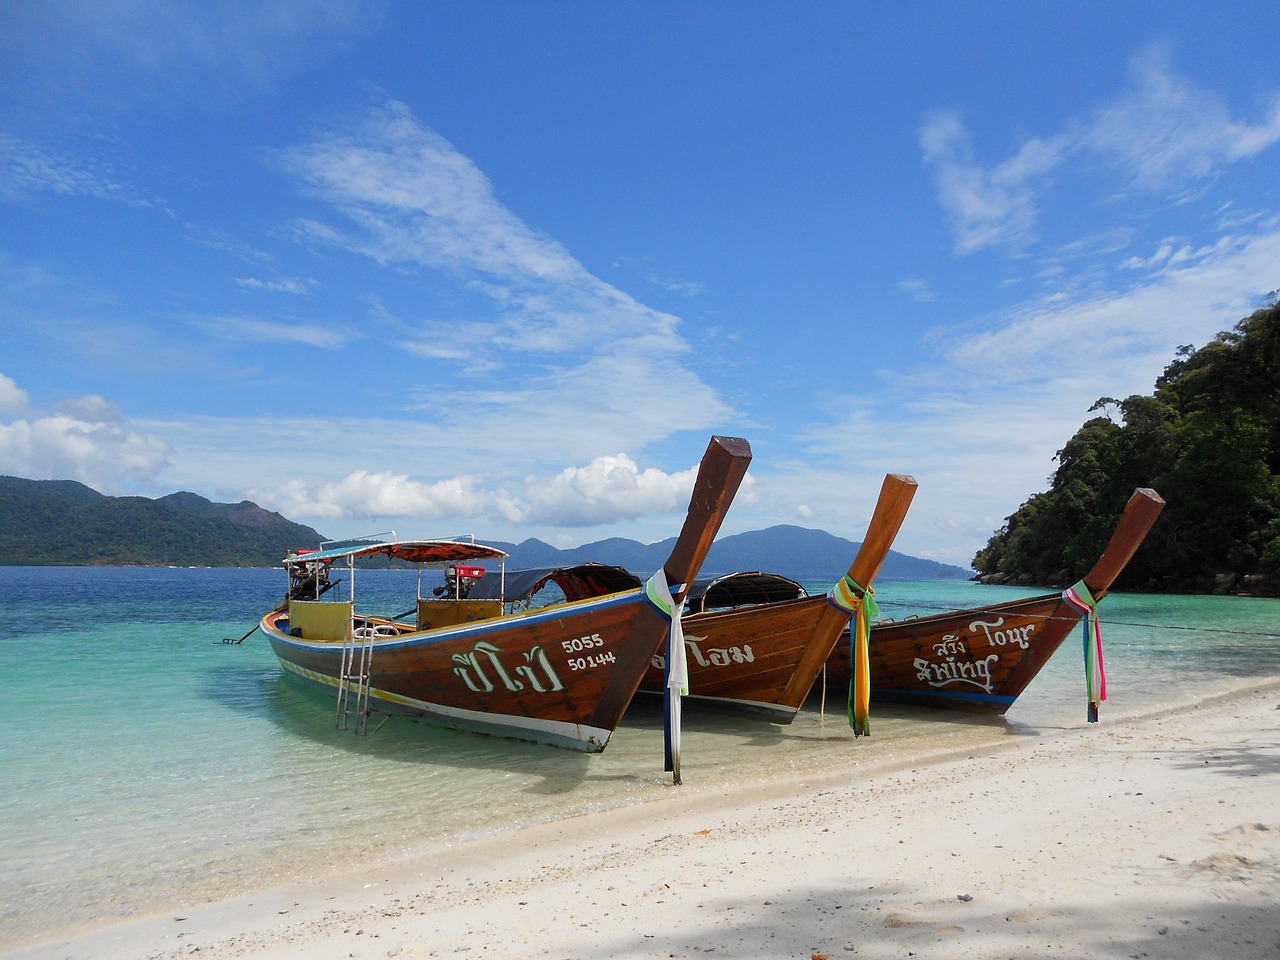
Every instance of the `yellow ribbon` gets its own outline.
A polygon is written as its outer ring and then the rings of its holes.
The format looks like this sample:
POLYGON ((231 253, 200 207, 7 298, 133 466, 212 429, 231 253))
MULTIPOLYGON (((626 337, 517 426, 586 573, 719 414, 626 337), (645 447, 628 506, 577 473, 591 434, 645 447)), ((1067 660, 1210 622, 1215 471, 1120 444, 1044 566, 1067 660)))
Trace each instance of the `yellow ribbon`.
POLYGON ((832 587, 827 596, 829 602, 850 614, 852 621, 850 630, 852 671, 848 709, 849 722, 856 736, 870 735, 869 715, 870 699, 869 638, 870 621, 881 614, 872 589, 862 587, 847 574, 832 587))

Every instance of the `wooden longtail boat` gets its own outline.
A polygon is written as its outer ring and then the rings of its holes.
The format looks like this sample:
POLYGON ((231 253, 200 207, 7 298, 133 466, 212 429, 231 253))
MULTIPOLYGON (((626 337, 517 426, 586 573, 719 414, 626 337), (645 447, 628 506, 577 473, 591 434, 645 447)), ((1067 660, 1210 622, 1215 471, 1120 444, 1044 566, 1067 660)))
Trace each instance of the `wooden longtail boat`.
MULTIPOLYGON (((793 580, 755 573, 741 573, 706 581, 691 599, 682 623, 689 681, 687 700, 716 706, 780 723, 790 723, 805 700, 833 650, 850 624, 850 612, 832 603, 826 595, 810 596, 793 580)), ((865 537, 846 577, 861 591, 871 587, 904 520, 918 485, 911 476, 887 475, 865 537)), ((641 692, 660 692, 664 689, 665 643, 641 682, 641 692)))
MULTIPOLYGON (((875 699, 1003 715, 1072 631, 1080 629, 1081 613, 1056 593, 896 622, 873 623, 870 638, 871 693, 875 699)), ((1165 505, 1156 491, 1140 487, 1130 498, 1105 551, 1082 581, 1095 602, 1102 599, 1140 546, 1165 505)), ((850 654, 848 642, 839 644, 828 661, 826 682, 836 686, 850 682, 850 654)))
MULTIPOLYGON (((413 714, 445 726, 534 741, 590 752, 602 752, 672 621, 638 587, 527 612, 505 613, 502 600, 468 599, 459 584, 484 572, 473 564, 507 556, 497 548, 451 541, 392 541, 360 544, 292 555, 284 560, 292 584, 287 602, 264 617, 260 625, 283 669, 338 693, 339 723, 353 712, 360 728, 372 710, 413 714), (359 615, 354 603, 355 558, 382 556, 420 564, 452 564, 457 577, 444 596, 423 596, 420 574, 415 621, 359 615), (352 587, 346 600, 324 599, 329 568, 339 561, 346 562, 352 587)), ((713 437, 701 462, 686 520, 665 566, 654 574, 678 606, 696 575, 736 493, 751 457, 749 444, 740 438, 713 437)))

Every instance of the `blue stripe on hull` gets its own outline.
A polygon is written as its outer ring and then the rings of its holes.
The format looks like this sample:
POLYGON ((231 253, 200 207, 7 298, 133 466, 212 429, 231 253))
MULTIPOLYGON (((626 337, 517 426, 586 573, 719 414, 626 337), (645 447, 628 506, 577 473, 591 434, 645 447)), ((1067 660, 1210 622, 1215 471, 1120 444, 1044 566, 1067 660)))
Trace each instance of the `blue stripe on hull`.
POLYGON ((872 687, 872 698, 881 697, 898 701, 919 703, 934 706, 962 706, 982 711, 1004 713, 1015 701, 1017 697, 990 694, 947 691, 924 691, 912 689, 885 689, 872 687))
MULTIPOLYGON (((380 638, 373 641, 376 651, 387 651, 405 647, 422 646, 460 638, 483 637, 490 634, 510 631, 514 626, 567 617, 574 618, 584 613, 641 602, 641 591, 635 590, 596 599, 585 600, 528 612, 509 614, 490 620, 477 621, 405 635, 401 638, 380 638)), ((332 650, 336 643, 329 641, 311 641, 278 631, 270 631, 273 637, 283 643, 300 649, 319 650, 332 650)))

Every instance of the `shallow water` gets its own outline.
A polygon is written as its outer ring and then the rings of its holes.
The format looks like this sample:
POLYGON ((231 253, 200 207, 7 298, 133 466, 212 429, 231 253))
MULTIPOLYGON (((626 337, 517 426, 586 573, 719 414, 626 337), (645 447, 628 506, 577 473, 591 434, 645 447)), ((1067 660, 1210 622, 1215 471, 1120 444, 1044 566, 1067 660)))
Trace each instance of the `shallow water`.
MULTIPOLYGON (((233 645, 284 592, 279 570, 0 567, 0 584, 15 614, 1 641, 7 671, 0 790, 0 940, 17 942, 45 928, 222 897, 268 880, 311 876, 336 863, 427 848, 437 843, 671 795, 670 776, 662 772, 662 720, 656 699, 635 702, 603 755, 591 755, 442 729, 396 717, 365 738, 336 729, 333 701, 285 676, 259 633, 233 645)), ((845 720, 845 691, 816 692, 795 722, 783 727, 685 707, 682 790, 695 794, 808 775, 848 776, 901 755, 972 749, 1006 736, 1084 725, 1082 656, 1070 639, 1003 720, 873 704, 872 737, 855 740, 845 720)), ((1116 594, 1101 604, 1111 698, 1103 707, 1103 722, 1168 708, 1250 679, 1280 676, 1280 600, 1116 594)), ((881 581, 876 592, 883 612, 891 617, 978 605, 1040 592, 951 581, 881 581)), ((401 571, 361 572, 360 595, 377 612, 397 613, 413 595, 414 577, 401 571)))

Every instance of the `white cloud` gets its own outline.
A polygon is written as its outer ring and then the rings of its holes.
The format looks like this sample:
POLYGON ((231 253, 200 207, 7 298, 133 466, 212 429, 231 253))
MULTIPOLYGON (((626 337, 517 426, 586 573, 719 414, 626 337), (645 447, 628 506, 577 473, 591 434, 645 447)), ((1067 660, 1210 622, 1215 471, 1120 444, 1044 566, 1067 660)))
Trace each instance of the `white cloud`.
POLYGON ((997 245, 1020 247, 1036 239, 1033 228, 1038 215, 1034 183, 1061 162, 1061 145, 1032 140, 1009 160, 987 171, 975 161, 969 136, 959 115, 954 113, 941 113, 928 118, 921 131, 920 140, 926 163, 935 167, 939 200, 956 233, 956 250, 962 254, 997 245))
POLYGON ((272 321, 240 316, 219 316, 217 317, 193 318, 191 322, 210 336, 228 340, 268 343, 296 343, 327 349, 336 349, 345 345, 352 337, 347 333, 315 324, 272 321))
POLYGON ((652 353, 679 354, 690 349, 677 332, 679 319, 638 303, 633 297, 593 276, 561 244, 528 225, 500 202, 483 173, 439 134, 421 124, 403 104, 394 102, 370 112, 352 132, 335 133, 273 155, 280 165, 341 212, 350 225, 346 230, 311 218, 295 224, 296 235, 308 241, 353 251, 383 263, 453 272, 489 298, 497 312, 483 338, 473 338, 472 347, 499 357, 508 352, 571 356, 573 351, 610 349, 620 343, 652 353))
POLYGON ((938 297, 932 286, 927 280, 915 278, 899 281, 896 286, 898 290, 917 302, 928 303, 936 302, 938 297))
POLYGON ((29 399, 28 393, 19 387, 14 380, 4 374, 0 374, 0 412, 16 412, 25 409, 29 399))
POLYGON ((524 476, 518 493, 508 492, 500 483, 465 474, 429 483, 395 471, 355 471, 336 482, 311 485, 293 479, 273 488, 258 488, 249 493, 254 499, 292 518, 323 522, 359 520, 389 522, 400 520, 454 525, 465 521, 484 520, 490 527, 497 521, 554 528, 584 528, 676 512, 687 502, 698 468, 670 474, 654 468, 641 470, 632 458, 622 453, 597 457, 584 466, 567 468, 552 476, 524 476))
POLYGON ((157 437, 137 431, 101 396, 87 395, 68 402, 53 413, 0 424, 0 473, 35 479, 76 479, 107 493, 118 491, 128 481, 150 482, 167 463, 169 448, 157 437))
POLYGON ((170 99, 176 94, 206 97, 215 92, 222 97, 241 89, 262 90, 306 61, 313 60, 356 35, 377 16, 377 6, 345 0, 229 0, 216 4, 147 0, 105 3, 94 0, 61 0, 57 3, 7 4, 4 30, 0 32, 0 55, 24 74, 42 79, 49 99, 65 110, 68 101, 84 101, 107 111, 150 99, 170 99))
POLYGON ((783 516, 807 503, 815 526, 857 540, 865 523, 859 510, 888 471, 914 474, 921 486, 895 548, 911 554, 964 565, 1025 498, 1046 488, 1056 466, 1054 455, 1090 416, 1089 407, 1101 396, 1149 395, 1180 344, 1201 346, 1255 310, 1275 285, 1280 255, 1280 225, 1273 221, 1257 233, 1235 235, 1201 247, 1169 238, 1144 262, 1145 274, 1126 273, 1129 284, 1073 296, 1055 295, 1022 304, 983 324, 935 331, 933 356, 923 352, 916 366, 881 375, 877 390, 862 397, 832 397, 830 417, 803 425, 798 432, 807 458, 797 463, 774 464, 759 485, 764 514, 783 516))
POLYGON ((678 431, 722 429, 732 413, 710 386, 680 361, 692 354, 677 317, 648 307, 591 274, 560 244, 531 227, 499 202, 487 177, 445 139, 416 120, 403 104, 374 109, 350 127, 273 155, 275 161, 342 216, 334 225, 313 217, 295 224, 296 236, 411 271, 425 268, 454 276, 465 290, 484 299, 466 304, 466 317, 398 317, 375 301, 373 314, 396 332, 384 340, 423 362, 425 383, 404 382, 400 393, 406 410, 442 427, 460 422, 484 423, 485 430, 450 435, 446 454, 432 463, 504 459, 518 446, 525 467, 546 469, 615 448, 641 449, 678 431))
POLYGON ((1280 257, 1280 232, 1225 237, 1205 246, 1163 244, 1150 260, 1157 269, 1135 286, 1096 292, 1076 298, 1054 296, 1021 305, 988 330, 957 339, 953 330, 946 333, 953 345, 949 356, 970 374, 965 381, 976 385, 990 370, 999 369, 998 383, 1004 388, 1021 383, 1043 383, 1047 377, 1066 383, 1076 381, 1109 385, 1099 394, 1149 393, 1157 376, 1172 359, 1173 344, 1191 342, 1201 344, 1250 313, 1275 277, 1280 257))
POLYGON ((533 522, 555 526, 586 527, 633 519, 649 513, 666 513, 674 510, 690 496, 697 468, 671 475, 652 468, 641 471, 629 456, 620 453, 596 458, 584 467, 569 467, 550 479, 529 477, 526 481, 525 492, 530 518, 533 522))
POLYGON ((239 286, 246 289, 285 293, 297 295, 309 295, 319 287, 319 282, 313 279, 305 278, 282 277, 271 280, 252 278, 236 278, 235 283, 239 286))
POLYGON ((1148 257, 1133 256, 1121 263, 1119 268, 1129 270, 1145 270, 1160 267, 1168 262, 1174 251, 1177 238, 1168 238, 1162 241, 1158 249, 1148 257))
POLYGON ((100 158, 53 151, 29 141, 0 132, 0 196, 19 196, 35 192, 44 192, 68 196, 84 196, 120 202, 136 206, 152 205, 141 198, 135 188, 111 168, 109 162, 100 158))
POLYGON ((958 113, 938 113, 926 119, 919 135, 925 162, 934 168, 939 202, 954 229, 956 251, 962 255, 998 245, 1018 252, 1035 240, 1040 196, 1050 187, 1049 176, 1070 161, 1093 161, 1105 179, 1119 177, 1126 189, 1158 195, 1173 203, 1199 191, 1228 165, 1257 155, 1280 142, 1280 94, 1273 93, 1260 123, 1234 120, 1220 97, 1198 88, 1189 80, 1174 75, 1164 51, 1154 48, 1134 60, 1132 86, 1124 95, 1083 120, 1068 121, 1061 132, 1047 138, 1026 140, 1010 158, 987 168, 975 159, 970 137, 958 113))
POLYGON ((1178 192, 1193 188, 1197 182, 1213 176, 1226 165, 1256 155, 1280 141, 1280 96, 1273 94, 1270 110, 1257 125, 1234 120, 1222 98, 1196 87, 1190 80, 1173 75, 1166 51, 1155 47, 1133 61, 1134 86, 1129 95, 1105 107, 1078 130, 1078 146, 1100 157, 1128 176, 1132 187, 1148 192, 1178 192))
POLYGON ((273 489, 256 489, 251 495, 289 517, 322 520, 341 520, 360 519, 393 521, 405 518, 430 521, 467 519, 496 514, 512 521, 520 520, 520 511, 502 491, 481 491, 471 477, 459 476, 436 482, 413 481, 407 474, 390 471, 372 472, 359 469, 336 482, 310 486, 296 479, 273 489))

